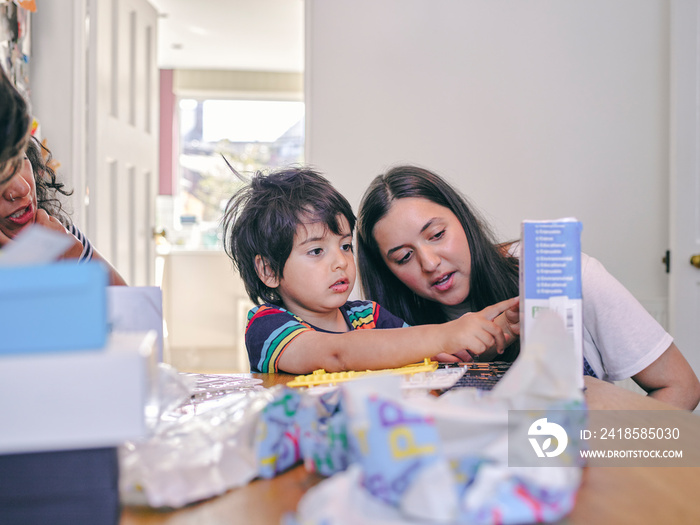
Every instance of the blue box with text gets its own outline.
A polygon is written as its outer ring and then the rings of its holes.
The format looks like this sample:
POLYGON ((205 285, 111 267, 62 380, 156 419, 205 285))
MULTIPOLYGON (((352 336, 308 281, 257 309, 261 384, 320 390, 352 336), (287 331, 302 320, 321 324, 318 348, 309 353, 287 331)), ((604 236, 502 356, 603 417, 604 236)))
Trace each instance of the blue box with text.
POLYGON ((573 340, 574 351, 583 359, 583 343, 581 249, 581 239, 582 223, 573 218, 564 218, 555 220, 531 221, 523 221, 521 227, 520 292, 521 344, 526 343, 538 314, 545 310, 555 311, 561 318, 573 340))

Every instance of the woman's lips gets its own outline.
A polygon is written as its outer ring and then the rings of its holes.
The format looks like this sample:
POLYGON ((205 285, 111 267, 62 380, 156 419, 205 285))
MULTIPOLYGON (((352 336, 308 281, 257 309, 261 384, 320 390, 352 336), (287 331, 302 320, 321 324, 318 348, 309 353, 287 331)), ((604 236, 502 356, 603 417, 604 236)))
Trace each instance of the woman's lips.
POLYGON ((30 204, 25 208, 18 210, 14 213, 6 218, 7 220, 18 226, 22 226, 28 223, 33 219, 34 215, 33 210, 33 206, 30 204))
POLYGON ((450 273, 445 275, 433 283, 432 287, 439 291, 445 291, 449 289, 452 285, 455 272, 450 273))

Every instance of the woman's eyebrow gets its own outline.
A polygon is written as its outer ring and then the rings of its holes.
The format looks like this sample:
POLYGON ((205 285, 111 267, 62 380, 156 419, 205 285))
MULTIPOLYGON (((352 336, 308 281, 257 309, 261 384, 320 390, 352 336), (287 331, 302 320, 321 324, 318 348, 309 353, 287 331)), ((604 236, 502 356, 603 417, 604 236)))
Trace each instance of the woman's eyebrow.
MULTIPOLYGON (((433 218, 429 219, 421 229, 420 231, 421 235, 423 233, 432 226, 435 222, 439 220, 438 216, 433 218)), ((387 252, 387 256, 391 255, 395 252, 403 248, 403 244, 390 249, 387 252)))
POLYGON ((421 228, 420 233, 422 233, 426 231, 429 228, 437 221, 440 219, 437 217, 433 217, 421 228))
POLYGON ((403 246, 396 246, 398 247, 391 248, 391 249, 387 251, 387 257, 391 255, 395 252, 403 248, 403 246))

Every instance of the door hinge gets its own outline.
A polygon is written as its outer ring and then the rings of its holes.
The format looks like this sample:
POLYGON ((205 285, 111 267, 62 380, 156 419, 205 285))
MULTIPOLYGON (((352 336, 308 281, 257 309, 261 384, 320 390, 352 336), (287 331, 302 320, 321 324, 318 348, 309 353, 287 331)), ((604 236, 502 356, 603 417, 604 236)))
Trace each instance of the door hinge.
POLYGON ((670 273, 670 250, 666 250, 665 255, 662 259, 662 261, 665 265, 665 269, 666 273, 670 273))

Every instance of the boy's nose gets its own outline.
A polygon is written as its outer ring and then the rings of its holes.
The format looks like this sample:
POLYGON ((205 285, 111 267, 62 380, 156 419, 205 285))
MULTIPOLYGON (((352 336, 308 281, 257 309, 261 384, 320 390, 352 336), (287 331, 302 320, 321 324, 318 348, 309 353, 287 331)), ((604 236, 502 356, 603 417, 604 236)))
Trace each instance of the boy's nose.
POLYGON ((335 253, 334 268, 338 268, 343 269, 347 267, 348 266, 348 262, 347 257, 346 257, 344 252, 340 250, 336 250, 335 253))

